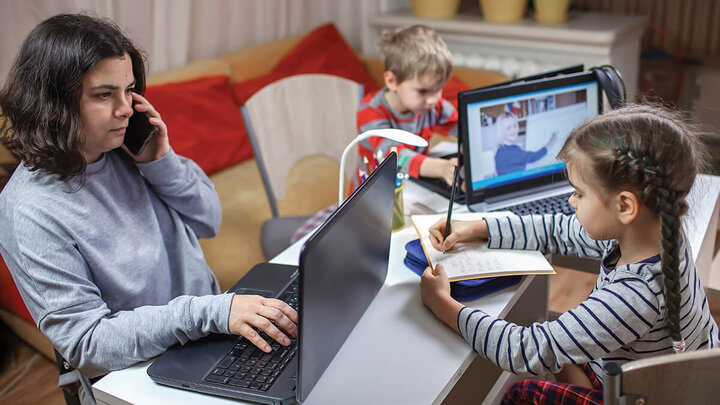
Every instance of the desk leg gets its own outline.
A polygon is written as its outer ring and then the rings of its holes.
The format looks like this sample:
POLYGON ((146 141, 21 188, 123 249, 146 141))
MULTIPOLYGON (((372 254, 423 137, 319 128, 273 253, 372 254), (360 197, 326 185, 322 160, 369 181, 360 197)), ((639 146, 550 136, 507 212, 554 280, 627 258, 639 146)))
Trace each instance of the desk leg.
MULTIPOLYGON (((515 375, 502 370, 482 356, 477 356, 442 402, 443 405, 463 403, 477 403, 480 398, 486 398, 483 404, 498 404, 507 388, 520 378, 515 375)), ((547 320, 548 310, 548 294, 549 278, 545 276, 526 276, 521 283, 518 292, 502 316, 506 320, 520 325, 527 326, 535 322, 541 322, 547 320)))

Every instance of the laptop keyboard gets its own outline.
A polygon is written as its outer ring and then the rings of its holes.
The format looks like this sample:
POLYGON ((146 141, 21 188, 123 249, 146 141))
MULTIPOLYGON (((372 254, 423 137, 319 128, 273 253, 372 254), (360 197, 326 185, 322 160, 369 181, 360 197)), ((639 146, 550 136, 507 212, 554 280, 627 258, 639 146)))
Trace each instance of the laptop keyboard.
MULTIPOLYGON (((267 391, 277 379, 295 355, 297 348, 296 339, 291 339, 291 344, 287 347, 281 345, 261 331, 259 335, 268 342, 273 350, 269 353, 265 353, 255 346, 245 338, 240 336, 235 346, 212 367, 205 377, 204 381, 220 384, 225 384, 260 391, 267 391)), ((296 310, 298 306, 298 282, 297 277, 280 296, 279 298, 296 310)))
POLYGON ((572 192, 567 193, 542 199, 516 205, 495 210, 493 211, 506 211, 508 210, 518 215, 541 214, 548 214, 561 213, 569 215, 574 214, 575 211, 569 203, 568 200, 572 192))

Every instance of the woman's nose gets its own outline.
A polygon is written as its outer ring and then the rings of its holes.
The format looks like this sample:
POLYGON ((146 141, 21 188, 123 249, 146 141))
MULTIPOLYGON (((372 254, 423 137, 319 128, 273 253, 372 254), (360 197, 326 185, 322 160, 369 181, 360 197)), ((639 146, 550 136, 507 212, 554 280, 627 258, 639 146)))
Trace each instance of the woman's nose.
POLYGON ((116 105, 116 114, 120 117, 127 117, 131 116, 134 112, 132 105, 132 99, 128 97, 122 97, 120 102, 116 105))

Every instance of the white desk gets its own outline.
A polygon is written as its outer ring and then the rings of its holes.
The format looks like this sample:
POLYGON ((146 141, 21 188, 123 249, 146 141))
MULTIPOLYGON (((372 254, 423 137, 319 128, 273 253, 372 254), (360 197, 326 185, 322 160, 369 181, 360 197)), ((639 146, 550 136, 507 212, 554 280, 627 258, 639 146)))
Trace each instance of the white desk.
MULTIPOLYGON (((405 255, 404 244, 417 237, 409 222, 405 228, 392 236, 388 275, 385 284, 308 397, 307 404, 325 404, 329 403, 360 404, 376 403, 411 404, 441 403, 471 364, 482 373, 486 372, 495 380, 498 370, 482 358, 476 358, 475 354, 461 338, 437 320, 423 305, 419 297, 418 277, 401 263, 405 255)), ((154 405, 188 403, 219 404, 238 404, 236 401, 165 387, 154 383, 146 374, 150 361, 126 369, 111 373, 92 387, 98 403, 127 404, 150 404, 154 405)), ((480 307, 491 314, 522 324, 545 318, 547 311, 547 277, 541 276, 536 277, 528 276, 517 286, 466 304, 480 307)), ((688 223, 688 236, 693 246, 693 253, 698 256, 702 242, 715 243, 705 235, 717 229, 717 214, 717 203, 720 192, 720 177, 702 176, 690 196, 692 218, 688 223)), ((276 263, 297 264, 301 240, 274 259, 276 263)), ((503 372, 494 387, 490 387, 490 402, 501 392, 509 373, 503 372)), ((409 195, 426 192, 413 183, 408 183, 405 192, 409 195)), ((478 384, 487 383, 487 377, 478 384)))

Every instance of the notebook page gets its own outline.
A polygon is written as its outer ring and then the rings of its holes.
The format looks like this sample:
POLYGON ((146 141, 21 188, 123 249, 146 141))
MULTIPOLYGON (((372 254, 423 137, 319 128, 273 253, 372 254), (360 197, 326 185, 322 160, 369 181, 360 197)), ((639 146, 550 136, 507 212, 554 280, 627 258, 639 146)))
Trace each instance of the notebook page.
MULTIPOLYGON (((488 249, 486 241, 475 241, 456 244, 453 250, 448 251, 444 254, 440 251, 435 249, 430 242, 428 229, 439 220, 446 221, 447 214, 435 214, 431 215, 412 215, 411 219, 420 238, 423 249, 430 265, 443 264, 450 281, 506 275, 531 274, 555 274, 554 269, 540 251, 500 249, 488 249)), ((478 220, 489 217, 502 217, 513 214, 508 212, 495 212, 491 213, 453 213, 453 220, 478 220)))

